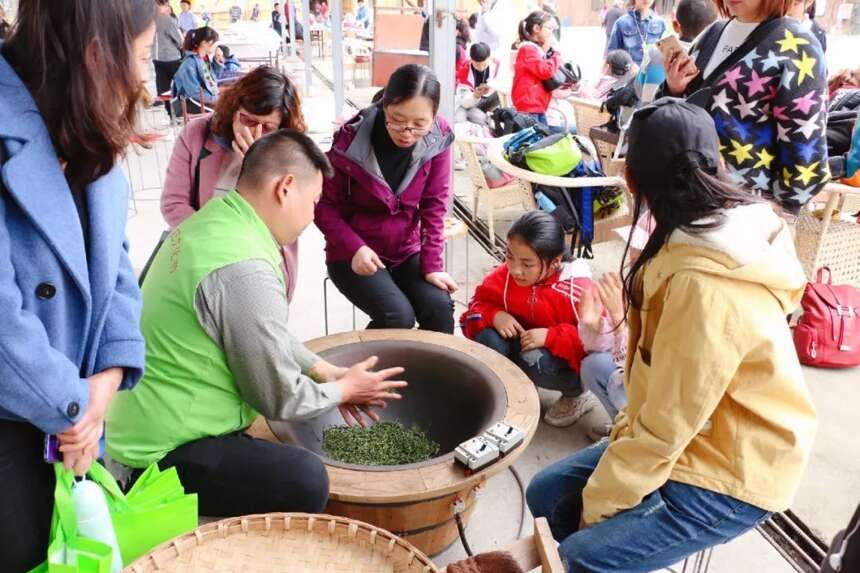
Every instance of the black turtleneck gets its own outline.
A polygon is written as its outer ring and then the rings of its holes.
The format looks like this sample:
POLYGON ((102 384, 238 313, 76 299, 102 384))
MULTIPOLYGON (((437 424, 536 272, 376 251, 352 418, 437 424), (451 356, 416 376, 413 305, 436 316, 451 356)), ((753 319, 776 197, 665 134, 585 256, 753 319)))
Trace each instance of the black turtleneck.
POLYGON ((385 124, 385 113, 380 109, 376 117, 371 136, 371 143, 382 174, 392 191, 396 192, 404 178, 411 162, 414 145, 407 148, 401 148, 394 143, 389 134, 385 124))

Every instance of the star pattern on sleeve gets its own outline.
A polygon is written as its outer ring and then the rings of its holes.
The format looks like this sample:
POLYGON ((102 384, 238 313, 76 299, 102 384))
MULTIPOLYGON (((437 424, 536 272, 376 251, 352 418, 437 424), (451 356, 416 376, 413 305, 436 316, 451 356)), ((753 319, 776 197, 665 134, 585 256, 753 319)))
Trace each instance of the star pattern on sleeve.
POLYGON ((787 20, 717 80, 707 109, 713 118, 727 170, 733 181, 782 204, 794 212, 828 181, 825 139, 823 135, 827 99, 826 95, 824 58, 817 43, 794 23, 787 20))

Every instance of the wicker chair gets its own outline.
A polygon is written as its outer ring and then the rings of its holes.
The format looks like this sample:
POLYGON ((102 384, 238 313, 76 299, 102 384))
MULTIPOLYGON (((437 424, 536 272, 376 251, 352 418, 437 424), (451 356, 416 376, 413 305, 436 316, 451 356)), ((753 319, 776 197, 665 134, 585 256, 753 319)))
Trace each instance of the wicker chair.
POLYGON ((838 183, 827 184, 822 193, 802 209, 797 221, 795 241, 798 255, 808 279, 812 281, 818 269, 824 266, 830 267, 834 283, 852 285, 860 288, 860 225, 855 214, 860 210, 860 188, 853 187, 838 183))
POLYGON ((457 136, 456 142, 465 159, 467 172, 474 186, 474 191, 472 215, 473 221, 477 218, 480 206, 484 205, 487 212, 487 223, 491 238, 495 236, 494 215, 495 210, 517 205, 521 205, 524 210, 532 210, 536 207, 529 182, 517 179, 506 185, 496 188, 490 188, 480 164, 476 148, 479 145, 486 145, 494 140, 490 138, 485 138, 465 136, 457 136))
POLYGON ((606 112, 601 110, 601 101, 591 100, 573 96, 567 99, 573 105, 576 115, 577 133, 586 135, 590 132, 591 128, 607 123, 611 116, 606 112))

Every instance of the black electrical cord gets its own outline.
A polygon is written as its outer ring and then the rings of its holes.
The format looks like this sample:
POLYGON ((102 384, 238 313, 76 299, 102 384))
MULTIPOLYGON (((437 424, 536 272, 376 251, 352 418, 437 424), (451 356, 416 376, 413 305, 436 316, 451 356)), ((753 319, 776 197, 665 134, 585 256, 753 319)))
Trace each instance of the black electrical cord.
POLYGON ((454 517, 458 530, 461 542, 467 555, 472 558, 473 553, 469 545, 465 535, 465 528, 460 513, 455 513, 454 517))
POLYGON ((512 465, 508 468, 513 475, 518 485, 521 495, 521 517, 516 540, 521 540, 523 533, 524 525, 527 519, 526 496, 526 489, 521 476, 515 467, 512 465))

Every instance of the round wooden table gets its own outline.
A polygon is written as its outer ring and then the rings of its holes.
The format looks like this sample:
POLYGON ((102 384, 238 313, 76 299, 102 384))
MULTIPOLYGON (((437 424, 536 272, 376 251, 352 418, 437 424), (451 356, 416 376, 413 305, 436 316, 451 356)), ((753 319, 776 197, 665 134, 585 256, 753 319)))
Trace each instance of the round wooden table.
MULTIPOLYGON (((307 347, 316 353, 356 343, 381 341, 414 342, 441 347, 440 357, 451 351, 464 354, 482 364, 500 380, 504 388, 506 403, 502 420, 523 430, 525 438, 523 443, 489 466, 471 475, 466 475, 463 467, 455 463, 452 452, 419 466, 393 469, 389 471, 371 471, 326 463, 330 484, 330 500, 325 512, 367 522, 392 532, 408 541, 428 555, 435 555, 455 541, 458 535, 454 514, 455 503, 462 504, 462 517, 465 522, 473 510, 478 491, 489 478, 508 468, 525 450, 536 432, 540 418, 539 398, 533 383, 520 368, 491 349, 466 339, 449 335, 413 330, 367 330, 329 336, 308 342, 307 347)), ((253 432, 257 437, 274 438, 271 432, 261 432, 259 427, 253 432)), ((443 372, 446 365, 443 360, 438 366, 443 372)))

